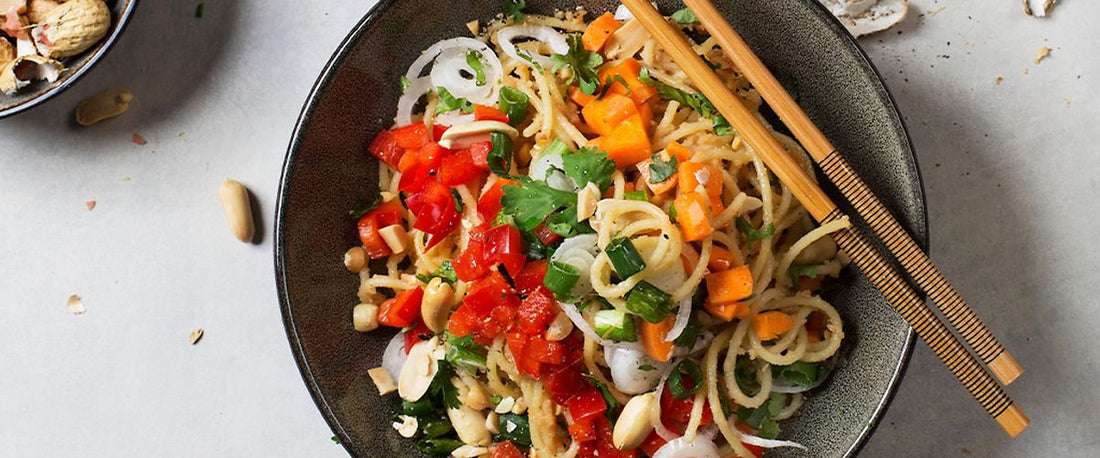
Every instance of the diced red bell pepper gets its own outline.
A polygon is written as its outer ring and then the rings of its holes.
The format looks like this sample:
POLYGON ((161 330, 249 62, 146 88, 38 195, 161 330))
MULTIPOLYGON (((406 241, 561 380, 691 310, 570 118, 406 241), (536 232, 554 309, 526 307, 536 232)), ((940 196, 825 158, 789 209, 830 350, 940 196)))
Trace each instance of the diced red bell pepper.
POLYGON ((487 141, 485 142, 478 142, 471 145, 469 149, 470 150, 472 162, 478 167, 486 171, 490 170, 488 165, 487 158, 492 149, 492 143, 487 141))
POLYGON ((565 358, 565 350, 560 342, 547 340, 540 335, 530 335, 525 352, 525 357, 545 364, 559 364, 563 362, 565 358))
POLYGON ((754 457, 758 458, 762 458, 764 453, 763 447, 742 442, 742 444, 754 457))
POLYGON ((583 363, 578 361, 570 364, 561 365, 550 368, 540 376, 540 380, 545 388, 551 395, 552 400, 560 405, 565 405, 570 398, 584 390, 590 386, 583 376, 582 371, 583 363))
POLYGON ((574 441, 581 442, 591 441, 596 439, 596 434, 594 421, 590 419, 587 419, 583 421, 573 421, 568 427, 569 432, 574 441))
POLYGON ((407 355, 410 352, 413 345, 422 341, 430 339, 433 335, 430 329, 421 321, 417 321, 417 325, 410 330, 404 333, 405 341, 405 351, 407 355))
POLYGON ((520 372, 532 377, 539 377, 542 373, 542 364, 538 361, 534 359, 526 357, 527 346, 529 341, 529 336, 519 331, 513 331, 508 333, 506 337, 508 346, 514 360, 520 372))
POLYGON ((471 285, 462 304, 452 315, 448 329, 457 336, 473 335, 475 341, 479 343, 487 343, 511 327, 520 301, 499 272, 493 272, 486 277, 476 281, 471 285))
POLYGON ((448 154, 448 150, 433 142, 429 142, 419 149, 408 151, 401 159, 397 169, 403 173, 398 185, 399 191, 408 192, 416 192, 423 188, 428 182, 432 181, 439 172, 440 164, 444 156, 448 154))
MULTIPOLYGON (((546 260, 539 260, 527 262, 519 273, 513 276, 513 282, 517 290, 521 295, 526 296, 533 294, 539 289, 545 289, 543 283, 546 273, 548 264, 546 260)), ((522 304, 520 314, 522 320, 523 310, 522 304)))
POLYGON ((441 183, 447 186, 459 186, 476 179, 482 176, 483 171, 473 163, 470 150, 459 150, 448 153, 443 159, 440 164, 439 171, 439 179, 441 183))
POLYGON ((484 105, 476 104, 474 114, 476 121, 497 121, 505 123, 509 123, 509 119, 505 113, 497 108, 484 105))
POLYGON ((648 456, 653 456, 659 448, 665 445, 668 441, 662 438, 656 431, 652 431, 640 445, 639 449, 648 456))
POLYGON ((487 316, 510 295, 512 295, 510 287, 507 282, 499 272, 493 272, 486 277, 471 284, 463 301, 463 307, 468 307, 479 316, 487 316))
POLYGON ((526 261, 521 233, 514 225, 501 225, 490 229, 486 234, 485 245, 486 259, 492 264, 502 264, 510 275, 518 274, 526 261))
POLYGON ((489 266, 485 260, 484 246, 485 234, 489 228, 488 223, 484 223, 470 231, 466 249, 459 254, 453 262, 453 267, 459 279, 468 282, 475 280, 485 275, 489 270, 489 266))
POLYGON ((360 217, 357 225, 360 241, 372 259, 382 258, 391 254, 391 250, 379 233, 382 228, 390 225, 402 223, 401 215, 402 207, 396 202, 388 202, 382 204, 360 217))
POLYGON ((568 400, 565 405, 573 421, 583 421, 586 419, 597 416, 602 416, 606 411, 606 404, 601 394, 595 387, 588 385, 586 389, 575 395, 568 400))
MULTIPOLYGON (((662 414, 662 418, 666 421, 671 421, 684 425, 689 421, 694 403, 694 397, 690 397, 681 400, 676 398, 671 395, 671 391, 666 384, 660 400, 662 414)), ((702 426, 712 423, 713 417, 708 403, 704 403, 701 421, 702 426)), ((688 387, 687 379, 685 379, 685 387, 688 387)))
MULTIPOLYGON (((541 336, 545 334, 548 326, 555 316, 555 300, 552 293, 540 283, 521 303, 517 313, 517 320, 516 325, 519 330, 527 334, 541 336)), ((557 364, 563 361, 543 361, 557 364)), ((543 275, 545 275, 545 261, 543 261, 543 275)), ((518 289, 520 283, 516 281, 518 289)), ((525 277, 524 282, 529 281, 525 277)), ((522 276, 524 271, 520 271, 522 276)))
POLYGON ((383 302, 378 313, 378 323, 381 325, 400 328, 408 327, 412 325, 420 315, 420 307, 424 292, 422 288, 418 287, 416 289, 405 291, 392 298, 383 302))
POLYGON ((398 145, 405 149, 416 149, 421 147, 432 141, 427 127, 422 123, 415 123, 393 129, 391 131, 398 145))
POLYGON ((494 448, 490 458, 524 458, 525 456, 511 441, 503 441, 494 448))
POLYGON ((454 200, 449 188, 437 182, 431 181, 426 183, 421 190, 410 195, 406 200, 406 204, 416 218, 413 228, 418 229, 428 234, 442 236, 449 234, 457 225, 460 219, 454 200))
POLYGON ((442 135, 451 127, 449 126, 437 124, 433 124, 432 129, 432 140, 436 142, 442 139, 442 135))
POLYGON ((551 231, 546 225, 545 221, 537 226, 534 231, 535 234, 541 243, 548 246, 562 240, 562 236, 551 231))
POLYGON ((613 433, 609 420, 604 415, 599 415, 593 418, 596 431, 597 456, 601 458, 635 458, 637 454, 636 450, 619 450, 614 446, 613 433))
POLYGON ((382 131, 376 136, 368 147, 368 152, 379 160, 392 167, 396 168, 398 164, 405 152, 405 150, 398 145, 396 138, 390 131, 382 131))
POLYGON ((477 206, 479 214, 484 221, 491 222, 494 220, 502 207, 502 197, 504 196, 503 187, 506 185, 514 185, 515 181, 499 178, 479 197, 477 206))

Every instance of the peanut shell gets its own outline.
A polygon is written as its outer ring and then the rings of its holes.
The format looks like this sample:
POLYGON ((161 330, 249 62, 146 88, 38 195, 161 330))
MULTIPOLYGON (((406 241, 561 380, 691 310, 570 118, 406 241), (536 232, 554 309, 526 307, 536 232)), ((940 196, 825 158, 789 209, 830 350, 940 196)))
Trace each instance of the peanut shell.
POLYGON ((111 14, 103 0, 71 0, 51 10, 33 30, 32 34, 41 53, 49 58, 69 57, 83 52, 101 40, 107 33, 111 23, 111 14))

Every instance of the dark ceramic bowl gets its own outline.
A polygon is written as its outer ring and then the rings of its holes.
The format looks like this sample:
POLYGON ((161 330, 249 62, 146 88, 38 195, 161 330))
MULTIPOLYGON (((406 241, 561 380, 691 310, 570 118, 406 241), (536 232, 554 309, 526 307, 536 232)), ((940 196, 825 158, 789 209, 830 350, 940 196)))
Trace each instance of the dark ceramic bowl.
MULTIPOLYGON (((379 130, 390 126, 399 92, 397 81, 420 51, 441 38, 469 35, 464 24, 472 18, 488 19, 499 12, 499 2, 466 0, 414 1, 382 0, 353 30, 324 69, 303 110, 285 161, 276 218, 275 264, 277 285, 289 341, 304 379, 321 412, 347 450, 354 456, 415 456, 411 441, 399 437, 389 425, 388 417, 399 408, 396 396, 380 398, 365 371, 377 365, 392 331, 356 333, 350 320, 359 280, 342 265, 342 253, 357 242, 355 228, 345 215, 355 200, 376 193, 377 164, 364 149, 379 130)), ((869 61, 837 21, 813 0, 729 0, 715 2, 774 73, 791 75, 798 83, 801 105, 917 240, 927 241, 926 217, 919 174, 907 135, 892 100, 869 61)), ((800 415, 783 423, 783 437, 807 445, 809 451, 775 450, 774 456, 847 456, 855 454, 883 414, 907 363, 914 336, 908 327, 863 277, 851 272, 843 280, 846 287, 829 297, 846 320, 843 365, 806 403, 800 415)), ((573 1, 529 1, 528 11, 545 13, 578 5, 573 1)), ((579 2, 595 13, 615 8, 616 3, 610 1, 579 2)), ((666 15, 682 7, 678 2, 658 1, 666 15)))
POLYGON ((112 14, 111 28, 103 39, 91 48, 76 56, 60 59, 66 68, 55 82, 38 81, 20 90, 11 97, 0 93, 0 118, 14 115, 39 105, 69 88, 95 65, 111 48, 119 38, 134 13, 138 0, 105 0, 112 14))

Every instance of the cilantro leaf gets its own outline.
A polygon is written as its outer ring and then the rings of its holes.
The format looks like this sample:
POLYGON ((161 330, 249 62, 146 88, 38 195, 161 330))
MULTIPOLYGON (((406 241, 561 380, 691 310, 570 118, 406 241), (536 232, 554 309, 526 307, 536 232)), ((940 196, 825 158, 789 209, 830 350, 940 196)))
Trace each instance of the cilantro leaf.
POLYGON ((411 87, 412 83, 410 79, 406 75, 401 75, 399 82, 399 86, 402 93, 405 93, 411 87))
POLYGON ((644 364, 646 365, 639 366, 638 369, 642 371, 653 371, 657 368, 649 364, 644 364))
POLYGON ((651 157, 651 162, 649 166, 650 176, 648 180, 651 183, 660 183, 665 181, 677 172, 678 164, 678 160, 675 155, 672 155, 669 161, 663 161, 658 153, 654 152, 651 157))
POLYGON ((469 67, 475 71, 475 79, 477 87, 483 86, 487 83, 486 78, 486 74, 481 60, 482 56, 480 52, 476 50, 471 50, 466 55, 466 62, 469 67))
POLYGON ((552 71, 556 72, 564 67, 572 68, 572 74, 565 84, 573 84, 575 80, 584 94, 595 95, 600 84, 597 72, 598 68, 604 61, 600 54, 587 50, 583 45, 580 34, 573 34, 568 37, 569 50, 567 54, 553 54, 550 59, 556 64, 552 71))
POLYGON ((773 439, 777 437, 779 433, 778 423, 773 417, 781 410, 786 401, 786 395, 782 393, 772 393, 765 404, 757 408, 753 409, 742 407, 738 408, 737 414, 740 421, 759 431, 757 435, 764 438, 773 439))
POLYGON ((563 155, 563 162, 564 172, 573 179, 578 187, 583 188, 589 183, 596 183, 601 191, 605 191, 610 185, 616 166, 615 162, 610 159, 606 153, 595 148, 583 148, 573 153, 563 155))
POLYGON ((544 72, 543 67, 539 63, 534 60, 532 56, 522 50, 518 49, 517 48, 516 52, 518 56, 529 63, 540 73, 544 72))
POLYGON ((350 218, 357 220, 367 213, 371 211, 381 203, 381 199, 380 195, 375 195, 371 200, 359 199, 354 206, 353 209, 348 212, 350 218))
POLYGON ((457 213, 462 213, 464 209, 463 202, 459 194, 456 189, 452 188, 451 190, 451 194, 454 200, 457 213))
MULTIPOLYGON (((571 209, 575 221, 576 202, 577 198, 575 193, 552 188, 543 181, 527 180, 530 182, 517 185, 507 185, 503 187, 504 194, 502 198, 502 213, 512 216, 517 227, 522 231, 529 231, 534 229, 541 223, 553 214, 563 209, 571 209)), ((548 228, 554 229, 549 223, 548 228)))
POLYGON ((694 23, 698 21, 693 11, 688 8, 684 8, 677 11, 671 15, 671 19, 680 24, 689 24, 694 23))
POLYGON ((437 94, 441 102, 436 106, 435 113, 438 114, 456 110, 460 110, 466 113, 473 113, 474 109, 473 103, 464 98, 455 98, 445 87, 437 87, 437 94))
POLYGON ((510 15, 514 17, 516 22, 520 22, 524 20, 524 15, 522 11, 526 6, 526 0, 502 0, 502 6, 505 16, 510 15))
POLYGON ((437 361, 438 366, 438 370, 429 387, 429 395, 442 400, 444 405, 448 408, 458 409, 462 405, 459 399, 459 391, 450 381, 454 374, 454 370, 451 364, 445 360, 437 361))
POLYGON ((752 227, 748 221, 743 217, 738 217, 736 221, 736 226, 738 230, 745 234, 750 245, 755 242, 761 240, 774 236, 775 231, 774 225, 770 223, 761 230, 758 230, 752 227))
POLYGON ((790 365, 784 366, 772 366, 771 370, 774 378, 785 380, 804 387, 812 386, 818 379, 821 372, 818 364, 801 361, 798 361, 790 365))
POLYGON ((449 363, 455 366, 472 372, 486 367, 486 357, 480 352, 484 351, 484 347, 475 343, 470 335, 462 337, 457 337, 446 333, 448 346, 445 356, 445 360, 449 363))
POLYGON ((341 444, 341 443, 338 437, 334 435, 329 438, 336 444, 341 444))
POLYGON ((610 90, 615 83, 620 83, 627 91, 625 95, 629 95, 632 91, 632 90, 628 84, 622 76, 618 74, 616 74, 607 78, 604 83, 603 87, 598 98, 602 99, 610 90))
POLYGON ((714 133, 721 136, 731 135, 735 132, 725 118, 721 115, 713 104, 701 93, 689 93, 665 84, 651 77, 646 68, 642 68, 639 77, 644 83, 657 89, 660 97, 667 100, 674 100, 697 111, 701 116, 712 120, 714 133))
POLYGON ((434 278, 440 278, 445 282, 452 284, 456 283, 458 279, 453 267, 451 260, 444 260, 441 264, 439 269, 430 274, 417 274, 415 278, 424 283, 429 283, 434 278))
POLYGON ((818 265, 807 265, 803 266, 792 264, 789 269, 789 274, 792 284, 797 288, 800 276, 805 276, 812 279, 817 277, 817 271, 818 265))

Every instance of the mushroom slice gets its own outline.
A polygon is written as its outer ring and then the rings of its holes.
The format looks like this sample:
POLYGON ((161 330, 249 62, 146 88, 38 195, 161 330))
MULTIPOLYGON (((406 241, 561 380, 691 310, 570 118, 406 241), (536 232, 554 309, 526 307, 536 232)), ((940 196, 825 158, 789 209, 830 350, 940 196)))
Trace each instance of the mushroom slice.
POLYGON ((854 38, 887 29, 900 22, 905 18, 908 8, 908 0, 817 0, 828 8, 840 21, 854 38))
POLYGON ((50 82, 56 81, 64 69, 63 65, 58 61, 37 55, 19 57, 9 63, 0 70, 0 92, 10 95, 36 80, 44 80, 50 82))

